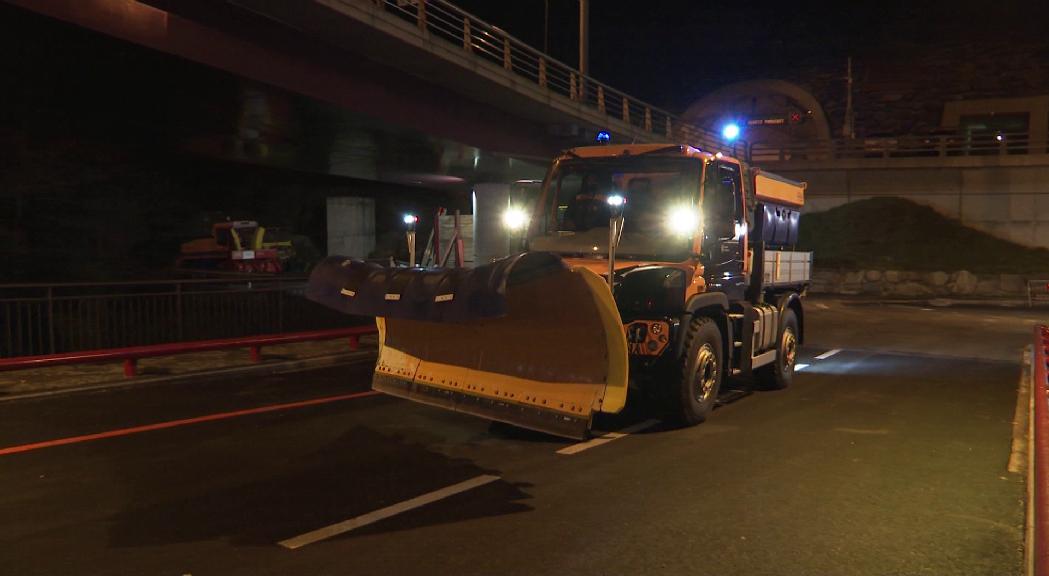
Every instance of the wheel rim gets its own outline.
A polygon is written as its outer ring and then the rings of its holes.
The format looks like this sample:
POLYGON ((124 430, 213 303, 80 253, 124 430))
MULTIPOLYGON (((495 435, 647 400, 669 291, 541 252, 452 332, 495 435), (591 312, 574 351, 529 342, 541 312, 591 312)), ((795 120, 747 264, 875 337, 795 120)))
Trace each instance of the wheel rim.
POLYGON ((699 350, 697 354, 696 363, 695 380, 697 384, 694 389, 696 398, 698 402, 703 403, 709 399, 713 392, 717 381, 719 368, 716 354, 713 349, 709 344, 704 344, 699 350))
POLYGON ((784 371, 792 371, 796 360, 797 348, 797 340, 793 330, 788 328, 784 332, 782 346, 782 350, 784 361, 783 363, 784 371))

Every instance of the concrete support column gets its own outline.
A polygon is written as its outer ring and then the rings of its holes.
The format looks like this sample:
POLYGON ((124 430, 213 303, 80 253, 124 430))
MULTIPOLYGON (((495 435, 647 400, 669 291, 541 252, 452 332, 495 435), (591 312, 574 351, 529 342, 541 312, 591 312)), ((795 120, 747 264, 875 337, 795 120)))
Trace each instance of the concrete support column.
POLYGON ((473 243, 476 263, 479 265, 507 255, 511 252, 510 240, 501 217, 510 205, 511 185, 501 183, 479 183, 474 186, 473 195, 473 243))
POLYGON ((376 242, 375 229, 375 202, 373 198, 351 197, 329 197, 327 201, 327 254, 344 256, 363 259, 368 257, 375 247, 376 242))

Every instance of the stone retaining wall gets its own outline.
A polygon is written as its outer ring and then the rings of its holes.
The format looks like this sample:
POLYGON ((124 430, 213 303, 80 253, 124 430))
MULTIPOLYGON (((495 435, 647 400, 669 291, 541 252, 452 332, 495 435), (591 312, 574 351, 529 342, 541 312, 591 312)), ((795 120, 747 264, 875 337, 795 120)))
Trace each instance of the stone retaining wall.
POLYGON ((882 270, 817 270, 813 274, 810 292, 817 293, 855 295, 859 294, 904 297, 1027 297, 1028 276, 1012 274, 975 274, 967 271, 945 272, 941 271, 929 272, 882 270))

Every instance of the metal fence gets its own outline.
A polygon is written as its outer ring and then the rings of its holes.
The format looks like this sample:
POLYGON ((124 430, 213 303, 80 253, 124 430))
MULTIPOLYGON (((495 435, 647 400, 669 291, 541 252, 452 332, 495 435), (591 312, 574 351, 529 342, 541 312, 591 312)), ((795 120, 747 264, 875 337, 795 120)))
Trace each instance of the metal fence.
POLYGON ((579 70, 547 55, 494 26, 444 0, 342 0, 371 3, 385 13, 415 24, 419 35, 432 39, 440 39, 474 56, 478 59, 552 93, 582 104, 614 120, 618 120, 651 134, 658 139, 689 144, 713 151, 747 151, 743 142, 727 142, 716 133, 705 130, 685 121, 678 116, 621 92, 589 76, 581 75, 579 70))
POLYGON ((961 134, 909 135, 832 140, 810 143, 784 145, 760 142, 750 143, 749 157, 756 162, 877 158, 908 158, 1042 154, 1047 152, 1046 142, 1033 141, 1028 133, 989 133, 983 134, 961 134))
POLYGON ((345 327, 370 322, 370 319, 350 317, 332 311, 304 298, 305 278, 283 278, 259 280, 220 279, 106 283, 28 284, 0 285, 0 357, 12 357, 207 339, 226 338, 345 327))

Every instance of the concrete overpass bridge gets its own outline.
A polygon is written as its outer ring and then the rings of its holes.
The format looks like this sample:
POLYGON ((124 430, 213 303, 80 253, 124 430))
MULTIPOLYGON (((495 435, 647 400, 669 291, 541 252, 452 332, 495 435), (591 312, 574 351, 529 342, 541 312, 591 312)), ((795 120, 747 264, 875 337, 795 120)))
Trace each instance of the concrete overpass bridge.
POLYGON ((352 177, 431 187, 459 186, 486 179, 507 180, 541 176, 542 164, 560 149, 593 141, 598 131, 608 131, 616 141, 677 141, 730 152, 718 137, 686 123, 677 116, 617 90, 537 50, 444 0, 309 0, 291 3, 272 0, 48 0, 7 0, 12 4, 149 48, 169 53, 335 106, 348 113, 331 152, 330 172, 352 177))

